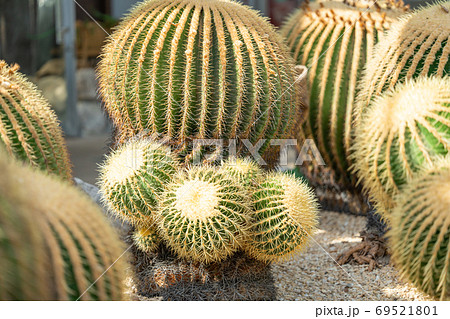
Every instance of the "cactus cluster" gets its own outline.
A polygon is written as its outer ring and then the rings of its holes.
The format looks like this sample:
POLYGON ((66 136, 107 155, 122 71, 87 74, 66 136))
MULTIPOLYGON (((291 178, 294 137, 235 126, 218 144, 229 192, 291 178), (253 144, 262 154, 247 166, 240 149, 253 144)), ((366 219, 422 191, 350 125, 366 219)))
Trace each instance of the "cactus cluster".
MULTIPOLYGON (((250 8, 229 0, 148 0, 135 7, 114 32, 103 51, 102 60, 98 69, 101 93, 107 110, 116 127, 116 145, 138 134, 152 135, 156 133, 169 139, 173 146, 177 146, 177 153, 189 162, 201 152, 214 152, 206 147, 194 149, 191 140, 196 139, 248 139, 254 144, 262 139, 284 138, 292 135, 297 122, 301 120, 303 111, 299 102, 300 96, 294 84, 296 74, 293 61, 281 39, 267 21, 250 8)), ((259 150, 261 154, 270 154, 268 139, 259 150)))
POLYGON ((34 85, 18 72, 18 65, 9 66, 6 62, 0 60, 0 144, 4 145, 9 154, 34 166, 59 176, 64 179, 71 179, 71 167, 68 154, 59 124, 56 115, 50 108, 48 103, 34 85))
POLYGON ((401 275, 423 291, 436 298, 443 300, 450 300, 450 210, 450 157, 443 160, 437 161, 425 171, 416 176, 402 191, 396 199, 397 204, 392 214, 392 227, 389 234, 389 242, 391 246, 393 260, 401 275))
POLYGON ((302 7, 295 11, 283 26, 281 32, 284 36, 293 55, 297 62, 310 68, 309 73, 310 97, 310 109, 308 118, 303 128, 307 137, 313 137, 325 161, 334 171, 341 183, 352 186, 353 181, 347 172, 350 165, 348 158, 351 141, 352 115, 355 99, 357 95, 357 85, 363 67, 372 54, 374 46, 383 36, 384 31, 390 28, 396 19, 407 10, 402 1, 333 1, 304 2, 302 7))
POLYGON ((0 299, 7 300, 120 300, 124 298, 124 285, 126 262, 122 257, 124 249, 113 229, 97 207, 84 195, 79 193, 74 187, 55 178, 16 163, 2 159, 0 163, 2 174, 0 178, 0 260, 0 299))

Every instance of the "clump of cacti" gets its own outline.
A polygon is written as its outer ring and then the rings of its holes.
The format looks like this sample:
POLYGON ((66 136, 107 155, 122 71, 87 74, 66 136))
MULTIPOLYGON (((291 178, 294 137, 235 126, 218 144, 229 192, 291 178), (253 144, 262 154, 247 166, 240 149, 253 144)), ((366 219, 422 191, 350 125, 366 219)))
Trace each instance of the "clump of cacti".
POLYGON ((157 208, 158 198, 161 194, 165 185, 171 181, 178 168, 179 164, 175 156, 169 148, 151 139, 132 139, 110 155, 101 169, 100 182, 99 180, 100 191, 107 206, 119 217, 135 225, 148 225, 152 223, 151 216, 157 208))
POLYGON ((339 181, 351 187, 353 182, 347 171, 350 164, 347 158, 351 141, 352 114, 357 91, 357 83, 364 65, 371 55, 374 46, 397 18, 407 10, 402 1, 335 1, 304 2, 303 6, 291 15, 281 30, 296 61, 309 67, 310 101, 310 107, 309 116, 303 128, 307 137, 312 137, 316 142, 325 161, 334 171, 339 181))
POLYGON ((432 166, 414 177, 411 182, 406 185, 396 199, 397 204, 392 214, 391 229, 389 233, 389 242, 394 263, 402 276, 424 292, 442 300, 450 300, 450 212, 450 161, 447 157, 444 161, 438 161, 432 166))
POLYGON ((8 66, 5 61, 0 60, 0 143, 4 145, 8 153, 18 159, 66 179, 71 179, 71 167, 68 154, 59 124, 56 115, 50 108, 48 103, 34 85, 18 72, 18 65, 8 66))
POLYGON ((254 144, 262 139, 267 139, 259 150, 260 154, 269 153, 269 139, 291 136, 296 123, 302 119, 300 96, 294 84, 296 73, 293 61, 281 39, 270 24, 254 10, 230 0, 148 0, 135 7, 114 32, 104 50, 99 68, 100 90, 105 106, 117 129, 116 145, 137 134, 159 134, 170 139, 173 145, 178 147, 177 152, 188 162, 205 152, 215 152, 209 147, 195 147, 191 144, 193 139, 248 139, 254 144))
POLYGON ((135 230, 132 236, 133 241, 137 248, 141 250, 142 252, 146 253, 155 252, 158 248, 160 243, 160 239, 157 230, 154 226, 143 226, 145 227, 140 227, 135 230))
POLYGON ((431 164, 436 156, 447 154, 450 149, 450 78, 423 77, 396 86, 394 90, 389 90, 375 100, 367 107, 359 125, 355 130, 356 136, 352 149, 355 164, 354 168, 363 187, 376 205, 378 213, 389 219, 389 212, 395 204, 393 198, 410 178, 426 164, 431 164))
POLYGON ((2 172, 0 179, 0 229, 5 229, 0 238, 0 277, 2 281, 0 288, 0 297, 7 299, 99 300, 120 300, 124 298, 126 257, 123 256, 125 250, 116 234, 97 206, 72 186, 53 177, 9 161, 0 162, 2 172), (29 228, 31 232, 24 232, 29 228))
POLYGON ((220 261, 229 256, 242 246, 246 237, 249 212, 245 189, 236 182, 235 178, 221 168, 195 166, 185 171, 180 171, 166 190, 160 203, 160 208, 156 216, 158 227, 167 244, 181 257, 205 263, 220 261))
POLYGON ((441 77, 450 73, 449 47, 450 43, 450 1, 438 1, 412 13, 404 16, 389 30, 384 38, 377 44, 372 57, 365 66, 365 73, 360 83, 360 93, 354 110, 353 121, 356 127, 366 109, 374 98, 389 89, 393 89, 397 83, 402 83, 409 79, 413 79, 422 76, 434 76, 441 77))
POLYGON ((246 245, 246 249, 252 256, 261 261, 270 262, 286 259, 306 246, 316 229, 318 209, 317 203, 312 191, 305 183, 294 177, 281 173, 271 173, 262 181, 253 194, 253 209, 252 216, 253 220, 249 232, 249 240, 246 245))

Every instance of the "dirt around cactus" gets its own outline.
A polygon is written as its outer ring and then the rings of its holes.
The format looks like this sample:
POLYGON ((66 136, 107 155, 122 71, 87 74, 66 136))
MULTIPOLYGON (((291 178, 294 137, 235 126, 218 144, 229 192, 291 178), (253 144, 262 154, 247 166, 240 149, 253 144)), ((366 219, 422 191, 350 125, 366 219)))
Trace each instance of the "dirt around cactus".
POLYGON ((339 267, 334 261, 340 253, 347 250, 361 241, 359 234, 365 227, 367 219, 363 216, 357 216, 331 212, 322 212, 319 229, 314 238, 316 242, 312 242, 310 246, 299 256, 289 261, 272 265, 272 271, 277 291, 277 300, 314 300, 318 301, 329 300, 432 300, 427 295, 423 294, 409 284, 399 279, 398 274, 387 258, 381 261, 382 267, 376 268, 371 272, 367 272, 368 265, 360 265, 354 262, 339 267))

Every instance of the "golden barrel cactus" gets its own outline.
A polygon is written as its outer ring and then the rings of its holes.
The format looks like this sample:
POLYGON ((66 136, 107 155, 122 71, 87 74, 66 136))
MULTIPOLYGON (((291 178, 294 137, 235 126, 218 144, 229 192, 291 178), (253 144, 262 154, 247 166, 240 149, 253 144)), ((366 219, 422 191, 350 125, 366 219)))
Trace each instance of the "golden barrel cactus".
MULTIPOLYGON (((297 121, 301 120, 302 112, 299 93, 294 82, 296 75, 294 63, 281 39, 270 24, 255 11, 232 0, 148 0, 135 7, 114 32, 104 48, 101 62, 99 67, 100 89, 106 108, 116 127, 117 132, 116 143, 120 143, 139 133, 150 134, 157 133, 170 139, 171 143, 179 147, 178 153, 191 162, 193 154, 192 139, 248 139, 255 145, 260 139, 283 138, 291 135, 297 121)), ((261 154, 269 152, 269 140, 265 142, 259 150, 261 154)))
POLYGON ((157 230, 154 226, 143 226, 145 227, 140 227, 135 230, 132 236, 133 242, 138 249, 145 253, 150 253, 156 251, 158 248, 160 243, 160 239, 158 235, 157 230))
POLYGON ((4 145, 8 153, 25 162, 66 179, 71 179, 71 165, 61 130, 56 115, 51 109, 48 103, 34 85, 18 72, 18 65, 8 66, 6 62, 0 60, 0 144, 4 145))

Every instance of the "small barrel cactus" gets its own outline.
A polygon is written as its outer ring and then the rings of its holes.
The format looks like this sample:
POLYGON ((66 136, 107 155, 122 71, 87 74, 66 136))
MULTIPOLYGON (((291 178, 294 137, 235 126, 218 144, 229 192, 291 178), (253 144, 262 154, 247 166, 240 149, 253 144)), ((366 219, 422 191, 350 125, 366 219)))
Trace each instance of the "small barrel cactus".
POLYGON ((48 103, 34 85, 18 72, 19 67, 16 65, 9 67, 6 62, 0 60, 0 144, 4 144, 8 153, 25 162, 66 179, 71 179, 71 167, 68 154, 63 137, 56 115, 50 108, 48 103))
POLYGON ((246 231, 248 220, 248 207, 245 189, 236 182, 234 178, 224 170, 206 166, 194 166, 186 172, 181 171, 167 188, 160 205, 160 209, 156 215, 160 232, 167 243, 180 257, 204 263, 218 262, 224 259, 241 247, 246 237, 246 231))
MULTIPOLYGON (((296 74, 294 63, 282 41, 271 25, 254 10, 230 0, 147 0, 137 6, 119 26, 104 48, 102 60, 99 67, 100 91, 105 102, 105 106, 117 129, 116 143, 120 143, 138 133, 159 134, 170 139, 178 147, 180 156, 191 160, 193 154, 191 140, 196 139, 248 139, 254 144, 262 139, 283 138, 290 136, 295 125, 302 117, 300 97, 294 84, 296 74)), ((259 150, 261 154, 269 151, 269 140, 259 150)))
POLYGON ((436 156, 446 155, 450 149, 450 78, 423 77, 403 84, 398 84, 394 90, 389 90, 375 100, 368 106, 356 131, 355 143, 352 147, 356 173, 363 187, 374 202, 378 212, 389 220, 390 211, 394 205, 393 197, 410 178, 426 164, 430 164, 436 156))
POLYGON ((413 13, 404 16, 388 31, 386 36, 379 42, 374 50, 373 56, 366 65, 363 78, 360 83, 360 93, 354 109, 353 120, 356 127, 369 104, 374 98, 389 89, 393 89, 398 83, 402 83, 409 79, 413 79, 422 76, 435 76, 440 77, 450 74, 450 2, 438 1, 413 13))
POLYGON ((442 300, 450 300, 450 210, 450 157, 437 162, 431 167, 417 175, 404 188, 396 199, 397 204, 392 214, 391 230, 388 234, 390 246, 394 263, 402 276, 424 292, 442 300))
POLYGON ((145 227, 140 227, 134 231, 133 236, 132 234, 133 241, 137 248, 145 253, 155 252, 158 248, 160 243, 160 239, 158 235, 155 227, 151 226, 143 226, 145 227))
POLYGON ((357 92, 356 86, 365 63, 372 53, 374 46, 395 20, 407 10, 402 1, 328 1, 304 2, 302 7, 293 13, 283 26, 281 31, 296 61, 309 67, 310 101, 310 107, 309 116, 303 128, 307 137, 311 136, 315 140, 324 159, 328 166, 332 167, 338 179, 350 187, 352 180, 347 171, 350 164, 347 158, 351 140, 351 119, 353 107, 357 92))
POLYGON ((45 299, 62 300, 120 300, 124 298, 125 287, 124 280, 126 276, 126 259, 123 255, 125 250, 118 237, 98 207, 89 199, 72 186, 54 177, 43 174, 28 167, 23 167, 15 163, 2 161, 1 166, 2 173, 0 177, 0 229, 7 227, 6 236, 0 235, 0 277, 2 281, 0 288, 0 297, 8 299, 45 299), (38 294, 31 295, 33 287, 40 285, 42 280, 46 280, 38 294), (36 274, 42 271, 45 266, 44 276, 31 276, 32 271, 36 274), (23 241, 37 235, 37 240, 23 241), (32 232, 23 233, 27 228, 31 228, 32 232), (30 286, 30 292, 21 293, 30 286), (50 295, 45 291, 49 285, 50 295), (22 242, 17 244, 18 236, 22 242), (21 223, 15 222, 23 218, 21 223), (28 255, 29 249, 33 252, 28 255))
POLYGON ((171 152, 169 148, 158 143, 150 139, 132 139, 110 155, 101 169, 99 185, 103 200, 109 208, 121 218, 135 225, 147 225, 152 223, 152 215, 157 208, 158 198, 166 184, 170 182, 179 165, 176 158, 171 152))
POLYGON ((222 164, 222 168, 232 176, 236 179, 237 182, 250 192, 251 192, 256 185, 261 181, 264 176, 263 172, 257 163, 248 158, 235 158, 233 157, 228 159, 222 164))
POLYGON ((253 221, 249 232, 250 239, 246 246, 248 253, 259 260, 267 262, 272 262, 286 259, 301 250, 309 242, 310 236, 313 236, 317 226, 318 205, 315 197, 312 191, 305 183, 294 177, 281 173, 271 173, 259 186, 253 195, 253 221))

